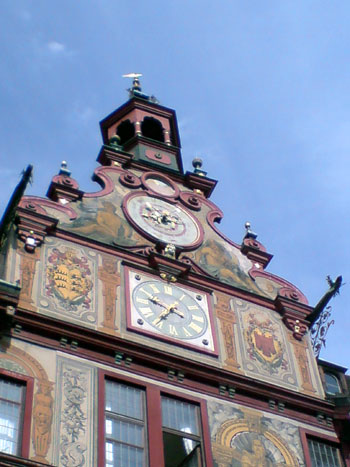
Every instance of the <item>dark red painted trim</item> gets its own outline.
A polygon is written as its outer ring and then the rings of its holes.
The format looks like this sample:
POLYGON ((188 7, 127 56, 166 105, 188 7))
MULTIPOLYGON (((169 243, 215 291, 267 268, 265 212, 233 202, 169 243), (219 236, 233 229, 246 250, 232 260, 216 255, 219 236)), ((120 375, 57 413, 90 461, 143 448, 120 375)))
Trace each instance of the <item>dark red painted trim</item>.
POLYGON ((340 449, 340 453, 342 451, 340 443, 337 437, 328 436, 318 432, 314 432, 303 428, 299 428, 299 431, 303 449, 305 459, 306 467, 312 467, 311 461, 308 443, 308 438, 316 438, 318 441, 327 443, 332 444, 336 447, 340 449))
POLYGON ((39 466, 46 467, 56 467, 51 464, 45 463, 45 464, 37 461, 33 461, 22 457, 0 452, 0 466, 3 467, 14 467, 12 466, 21 467, 41 467, 39 466))
POLYGON ((97 428, 98 434, 97 447, 98 463, 98 467, 105 467, 105 374, 106 374, 103 370, 99 369, 98 372, 98 430, 97 428))
POLYGON ((108 172, 113 172, 119 174, 125 171, 120 167, 102 166, 95 169, 93 176, 93 180, 97 182, 102 188, 100 191, 89 193, 84 194, 83 198, 92 198, 105 196, 113 192, 115 184, 112 180, 108 175, 108 172))
POLYGON ((15 382, 23 384, 25 388, 25 397, 23 403, 24 407, 22 423, 22 436, 20 441, 21 447, 20 455, 25 458, 29 458, 30 444, 31 422, 32 416, 33 394, 34 384, 34 380, 32 377, 24 375, 4 369, 0 369, 0 375, 6 378, 15 382))
POLYGON ((76 219, 77 215, 74 209, 69 206, 65 206, 57 202, 52 201, 44 198, 32 196, 24 196, 19 203, 19 207, 26 209, 31 213, 36 212, 39 214, 47 215, 46 211, 40 206, 46 206, 46 207, 60 211, 66 215, 72 220, 76 219), (33 208, 29 207, 33 205, 33 208))
POLYGON ((200 403, 201 416, 202 426, 202 432, 204 447, 204 455, 206 462, 206 467, 213 467, 213 459, 211 447, 211 443, 210 430, 209 421, 208 417, 207 402, 202 400, 200 403))
POLYGON ((151 196, 154 196, 159 197, 159 196, 163 197, 167 199, 176 199, 179 195, 179 189, 177 185, 173 182, 171 178, 167 176, 163 173, 154 171, 147 171, 141 175, 141 180, 145 188, 150 192, 151 192, 151 196), (174 191, 174 194, 170 195, 168 195, 162 194, 153 189, 148 185, 147 180, 150 178, 157 178, 164 181, 165 183, 170 184, 174 191))
POLYGON ((164 451, 163 444, 162 421, 160 391, 159 387, 152 385, 146 385, 147 403, 147 417, 148 431, 149 453, 150 466, 164 467, 164 451))

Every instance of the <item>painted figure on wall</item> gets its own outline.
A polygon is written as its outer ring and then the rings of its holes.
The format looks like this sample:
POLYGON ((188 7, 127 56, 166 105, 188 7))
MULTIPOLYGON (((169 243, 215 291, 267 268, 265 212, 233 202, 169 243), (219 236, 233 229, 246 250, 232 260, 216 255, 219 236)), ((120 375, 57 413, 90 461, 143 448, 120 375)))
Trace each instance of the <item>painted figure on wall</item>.
POLYGON ((212 432, 214 467, 273 467, 280 466, 299 467, 304 466, 303 454, 301 444, 298 427, 281 421, 277 418, 272 419, 264 416, 262 412, 239 408, 233 404, 227 404, 215 403, 208 406, 209 419, 212 432))
POLYGON ((244 289, 261 294, 261 291, 247 274, 243 272, 236 254, 230 254, 226 248, 222 244, 212 239, 208 239, 200 249, 196 251, 194 257, 199 266, 209 273, 211 275, 223 281, 244 289))
POLYGON ((44 461, 48 451, 49 446, 51 442, 51 430, 52 416, 53 412, 52 407, 53 401, 51 395, 52 386, 48 383, 42 380, 39 384, 39 389, 35 397, 33 415, 33 442, 36 454, 38 460, 44 461))
POLYGON ((136 242, 140 243, 140 237, 134 231, 121 213, 119 215, 117 207, 121 202, 112 202, 113 200, 108 201, 104 200, 100 202, 93 200, 81 204, 78 218, 71 223, 62 224, 63 227, 82 235, 88 236, 100 241, 128 246, 135 245, 136 242))

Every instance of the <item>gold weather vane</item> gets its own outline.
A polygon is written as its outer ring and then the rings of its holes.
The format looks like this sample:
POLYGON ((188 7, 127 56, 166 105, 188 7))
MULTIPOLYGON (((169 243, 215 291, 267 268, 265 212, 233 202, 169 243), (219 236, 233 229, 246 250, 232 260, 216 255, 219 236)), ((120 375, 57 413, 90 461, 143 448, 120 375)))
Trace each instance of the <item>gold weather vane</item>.
POLYGON ((143 76, 141 73, 130 73, 122 75, 123 78, 132 78, 133 80, 132 88, 128 89, 128 90, 131 95, 135 92, 134 91, 140 92, 142 91, 141 86, 139 79, 139 78, 143 76))

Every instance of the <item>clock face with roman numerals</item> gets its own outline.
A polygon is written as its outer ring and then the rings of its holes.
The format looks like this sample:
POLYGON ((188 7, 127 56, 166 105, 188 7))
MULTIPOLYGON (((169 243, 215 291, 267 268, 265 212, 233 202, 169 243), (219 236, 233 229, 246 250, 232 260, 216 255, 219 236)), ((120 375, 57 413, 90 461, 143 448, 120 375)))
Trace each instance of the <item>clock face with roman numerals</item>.
POLYGON ((210 352, 214 351, 214 346, 209 311, 208 294, 171 283, 143 274, 129 271, 129 299, 131 307, 131 325, 132 329, 149 334, 153 334, 185 345, 195 346, 210 352))
POLYGON ((192 215, 179 205, 175 205, 165 200, 143 195, 133 195, 127 201, 123 209, 130 223, 139 228, 144 235, 154 241, 154 240, 172 244, 186 248, 192 248, 199 244, 202 240, 201 227, 192 215))

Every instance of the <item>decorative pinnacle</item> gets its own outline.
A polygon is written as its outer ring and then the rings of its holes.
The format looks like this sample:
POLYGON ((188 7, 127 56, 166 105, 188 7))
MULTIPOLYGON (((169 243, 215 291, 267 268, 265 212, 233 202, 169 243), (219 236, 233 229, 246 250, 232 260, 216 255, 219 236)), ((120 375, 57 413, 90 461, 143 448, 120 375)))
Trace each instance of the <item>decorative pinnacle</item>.
POLYGON ((251 226, 250 222, 247 221, 245 224, 246 234, 245 233, 245 238, 251 238, 256 239, 258 235, 251 230, 251 226))
POLYGON ((134 92, 135 91, 140 92, 142 91, 141 86, 139 79, 142 75, 141 73, 130 73, 122 75, 122 77, 127 78, 132 78, 133 80, 132 88, 129 89, 130 94, 133 94, 134 92))
POLYGON ((71 171, 69 171, 67 167, 67 163, 66 161, 62 161, 59 173, 59 175, 65 175, 69 177, 71 175, 71 171))
POLYGON ((196 158, 193 159, 192 164, 194 168, 194 173, 200 176, 201 176, 205 177, 207 174, 208 173, 200 169, 202 168, 203 162, 201 158, 196 157, 196 158))

